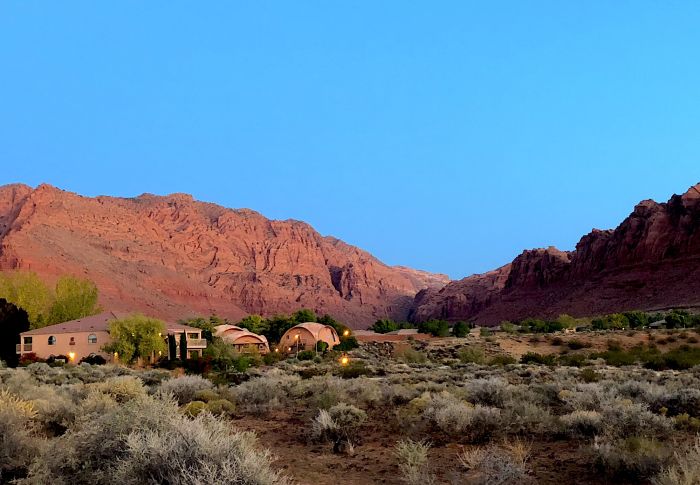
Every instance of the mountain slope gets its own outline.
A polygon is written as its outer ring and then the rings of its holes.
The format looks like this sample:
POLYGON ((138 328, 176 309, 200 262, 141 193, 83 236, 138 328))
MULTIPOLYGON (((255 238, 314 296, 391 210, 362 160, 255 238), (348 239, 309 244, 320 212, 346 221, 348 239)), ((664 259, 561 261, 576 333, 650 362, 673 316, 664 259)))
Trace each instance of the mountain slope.
POLYGON ((100 290, 101 304, 110 310, 139 311, 169 319, 213 313, 235 319, 250 313, 272 314, 292 311, 304 307, 329 314, 353 326, 363 327, 380 317, 405 318, 415 295, 421 289, 433 286, 442 287, 449 279, 445 276, 385 265, 368 253, 332 237, 323 237, 307 224, 299 221, 274 221, 248 209, 234 210, 194 200, 186 194, 159 196, 147 194, 134 198, 84 197, 46 185, 33 188, 23 185, 0 186, 0 270, 22 269, 35 271, 50 280, 67 273, 94 279, 100 290))
POLYGON ((637 205, 631 215, 614 230, 595 230, 583 237, 572 252, 564 252, 553 248, 525 251, 510 264, 490 273, 476 275, 450 283, 442 289, 428 289, 417 294, 410 317, 414 321, 442 318, 453 320, 469 319, 484 324, 495 324, 505 320, 518 320, 528 317, 555 317, 564 312, 578 317, 628 310, 649 310, 675 307, 700 308, 700 183, 681 195, 674 195, 666 204, 646 200, 637 205))

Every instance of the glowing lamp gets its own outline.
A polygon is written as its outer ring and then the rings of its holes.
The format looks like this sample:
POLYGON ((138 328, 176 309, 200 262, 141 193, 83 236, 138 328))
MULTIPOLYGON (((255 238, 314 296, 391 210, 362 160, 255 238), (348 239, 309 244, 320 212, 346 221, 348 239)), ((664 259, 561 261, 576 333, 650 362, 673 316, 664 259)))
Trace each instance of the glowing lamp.
POLYGON ((73 361, 75 358, 75 353, 70 351, 68 355, 70 360, 73 361))
POLYGON ((343 366, 348 364, 349 360, 347 356, 342 356, 340 362, 342 366, 343 364, 343 366))
POLYGON ((343 333, 343 337, 344 336, 346 337, 350 335, 350 331, 349 330, 345 330, 343 333))

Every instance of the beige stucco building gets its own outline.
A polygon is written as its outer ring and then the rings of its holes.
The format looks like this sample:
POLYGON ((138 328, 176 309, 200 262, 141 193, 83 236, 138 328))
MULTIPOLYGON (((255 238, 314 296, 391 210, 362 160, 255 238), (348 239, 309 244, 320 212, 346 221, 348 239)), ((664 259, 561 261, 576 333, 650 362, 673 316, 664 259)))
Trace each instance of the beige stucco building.
POLYGON ((215 336, 219 337, 225 342, 233 346, 236 351, 244 353, 249 352, 257 352, 263 354, 270 352, 268 341, 265 336, 256 334, 248 330, 234 325, 224 324, 215 327, 215 336))
MULTIPOLYGON (((17 346, 17 353, 21 355, 32 353, 43 360, 53 356, 67 356, 71 362, 77 362, 86 357, 93 355, 99 355, 110 361, 115 358, 101 350, 103 346, 111 342, 109 331, 109 324, 114 320, 125 318, 130 314, 106 312, 100 314, 24 332, 20 334, 20 342, 17 346)), ((179 357, 179 346, 181 335, 186 333, 188 357, 192 358, 200 356, 206 347, 206 340, 201 338, 201 330, 187 325, 166 323, 167 334, 174 335, 177 345, 177 357, 179 357)), ((167 342, 167 335, 162 336, 167 342)))
POLYGON ((317 342, 327 342, 329 350, 341 342, 336 331, 333 327, 314 322, 305 322, 297 325, 291 328, 284 333, 280 341, 280 351, 288 353, 306 350, 315 350, 317 342))

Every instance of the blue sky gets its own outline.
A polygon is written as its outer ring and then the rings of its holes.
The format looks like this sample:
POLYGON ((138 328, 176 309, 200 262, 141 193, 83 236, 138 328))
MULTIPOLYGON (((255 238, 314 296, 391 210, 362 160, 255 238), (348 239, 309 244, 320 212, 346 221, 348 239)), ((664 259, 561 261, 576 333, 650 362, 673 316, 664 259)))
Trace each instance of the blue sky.
POLYGON ((700 6, 697 2, 619 1, 562 2, 294 1, 207 2, 122 0, 118 2, 70 1, 0 2, 0 182, 48 183, 87 195, 191 192, 196 198, 232 207, 250 207, 272 218, 306 220, 322 233, 336 236, 368 250, 389 264, 402 264, 461 277, 502 265, 526 248, 554 245, 568 250, 590 229, 615 227, 641 199, 665 200, 700 180, 700 6))

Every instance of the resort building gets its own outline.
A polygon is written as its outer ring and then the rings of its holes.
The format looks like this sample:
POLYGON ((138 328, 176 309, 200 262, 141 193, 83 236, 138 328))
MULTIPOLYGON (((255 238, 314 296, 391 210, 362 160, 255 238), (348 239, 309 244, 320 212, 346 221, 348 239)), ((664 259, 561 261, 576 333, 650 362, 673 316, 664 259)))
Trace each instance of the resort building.
MULTIPOLYGON (((24 332, 20 334, 20 342, 17 346, 17 353, 21 355, 32 353, 45 360, 50 357, 65 356, 72 362, 77 362, 86 357, 96 355, 102 356, 109 361, 114 360, 114 356, 108 354, 101 350, 103 346, 111 342, 109 331, 109 324, 114 320, 126 318, 129 314, 124 313, 106 312, 100 314, 24 332)), ((179 357, 179 346, 183 333, 187 341, 187 352, 189 359, 201 356, 207 344, 206 340, 201 337, 201 330, 187 325, 166 323, 167 334, 162 336, 167 341, 168 335, 174 335, 176 343, 176 356, 169 356, 172 358, 179 357)))
POLYGON ((214 335, 220 338, 228 344, 232 345, 237 352, 246 353, 256 353, 264 354, 270 351, 268 342, 265 336, 256 334, 246 329, 233 325, 225 324, 216 326, 214 335))
POLYGON ((305 322, 297 325, 291 328, 284 333, 280 341, 280 350, 287 353, 296 352, 304 350, 316 350, 318 342, 324 342, 328 344, 328 348, 331 349, 341 341, 335 329, 331 326, 313 322, 305 322))

